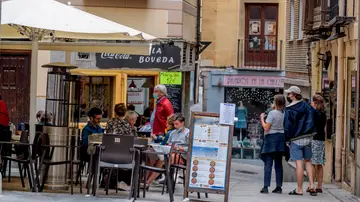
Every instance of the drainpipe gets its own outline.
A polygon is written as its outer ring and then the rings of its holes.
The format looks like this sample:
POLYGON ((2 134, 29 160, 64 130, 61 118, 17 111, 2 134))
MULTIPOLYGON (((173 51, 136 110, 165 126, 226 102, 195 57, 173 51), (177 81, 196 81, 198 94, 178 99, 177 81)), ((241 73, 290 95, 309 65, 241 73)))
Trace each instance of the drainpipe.
POLYGON ((195 56, 195 61, 194 80, 194 88, 195 86, 194 95, 195 103, 198 103, 199 101, 199 78, 200 60, 199 62, 200 51, 201 33, 201 0, 197 0, 197 12, 196 31, 196 37, 195 56))
MULTIPOLYGON (((343 38, 338 38, 338 56, 339 62, 338 60, 337 90, 337 103, 336 107, 337 111, 336 120, 336 131, 335 154, 335 182, 341 182, 342 176, 342 153, 343 145, 344 123, 344 106, 345 86, 344 77, 345 73, 344 64, 344 42, 343 38)), ((339 0, 339 16, 344 16, 345 12, 345 0, 339 0)))

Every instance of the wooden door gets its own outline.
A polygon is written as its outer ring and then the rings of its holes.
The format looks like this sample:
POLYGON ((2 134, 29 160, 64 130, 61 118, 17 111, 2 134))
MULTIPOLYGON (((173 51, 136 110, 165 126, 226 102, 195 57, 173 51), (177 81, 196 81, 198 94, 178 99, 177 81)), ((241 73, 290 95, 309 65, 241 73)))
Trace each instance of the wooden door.
POLYGON ((28 122, 29 120, 30 108, 29 110, 30 100, 30 54, 24 53, 12 53, 1 53, 0 60, 0 94, 2 98, 7 105, 10 117, 10 121, 16 125, 22 122, 28 122))
POLYGON ((266 67, 277 67, 277 49, 278 51, 277 42, 277 36, 278 8, 277 4, 246 4, 246 22, 245 37, 246 35, 245 44, 245 66, 255 67, 259 68, 266 67))

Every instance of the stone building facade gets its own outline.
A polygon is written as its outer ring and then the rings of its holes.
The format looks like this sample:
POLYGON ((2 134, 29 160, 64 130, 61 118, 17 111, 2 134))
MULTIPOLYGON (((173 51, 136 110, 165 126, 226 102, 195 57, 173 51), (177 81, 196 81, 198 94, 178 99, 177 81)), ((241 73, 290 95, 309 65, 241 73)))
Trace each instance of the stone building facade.
POLYGON ((307 99, 310 95, 309 69, 307 65, 308 61, 309 45, 310 45, 306 40, 304 33, 303 35, 302 20, 302 12, 305 5, 303 0, 286 0, 286 24, 287 22, 286 31, 286 48, 285 71, 285 76, 284 87, 287 88, 293 85, 299 86, 303 94, 307 99))

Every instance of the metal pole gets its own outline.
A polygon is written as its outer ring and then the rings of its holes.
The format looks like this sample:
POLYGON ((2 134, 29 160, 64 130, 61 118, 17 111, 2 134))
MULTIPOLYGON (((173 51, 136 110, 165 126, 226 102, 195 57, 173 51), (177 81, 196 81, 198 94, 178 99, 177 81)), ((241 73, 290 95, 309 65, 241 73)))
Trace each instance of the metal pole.
MULTIPOLYGON (((359 85, 360 75, 360 28, 359 24, 358 25, 358 35, 357 44, 356 55, 356 59, 358 67, 357 68, 357 82, 356 80, 357 85, 357 89, 356 96, 359 96, 360 89, 359 85)), ((360 194, 360 187, 359 180, 355 180, 355 194, 359 196, 360 194)), ((359 169, 357 165, 359 165, 360 163, 360 162, 355 162, 355 179, 359 179, 360 177, 360 176, 357 176, 356 171, 359 169)), ((358 7, 358 14, 357 19, 358 23, 360 22, 360 4, 359 2, 357 3, 358 7)), ((355 148, 356 156, 358 156, 360 151, 359 150, 360 148, 356 147, 358 148, 355 148)), ((358 130, 358 134, 354 137, 356 140, 356 142, 360 140, 358 138, 359 132, 358 130)), ((357 110, 357 114, 356 118, 358 119, 359 117, 359 113, 357 110)), ((355 2, 354 0, 353 3, 355 2)), ((357 104, 356 106, 358 106, 357 104)), ((354 7, 355 9, 355 6, 354 7)))

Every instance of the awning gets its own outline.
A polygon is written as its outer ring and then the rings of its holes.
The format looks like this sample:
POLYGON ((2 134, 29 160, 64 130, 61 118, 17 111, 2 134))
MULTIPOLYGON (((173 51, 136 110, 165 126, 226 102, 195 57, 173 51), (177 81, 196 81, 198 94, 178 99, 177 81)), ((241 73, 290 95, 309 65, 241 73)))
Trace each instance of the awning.
MULTIPOLYGON (((140 43, 136 42, 124 43, 108 43, 86 42, 39 42, 39 50, 61 51, 74 52, 84 52, 107 53, 127 54, 140 55, 149 55, 150 51, 151 45, 150 43, 140 43)), ((17 50, 31 50, 31 46, 32 42, 30 41, 0 41, 0 49, 17 50)))

